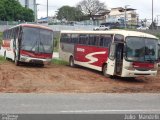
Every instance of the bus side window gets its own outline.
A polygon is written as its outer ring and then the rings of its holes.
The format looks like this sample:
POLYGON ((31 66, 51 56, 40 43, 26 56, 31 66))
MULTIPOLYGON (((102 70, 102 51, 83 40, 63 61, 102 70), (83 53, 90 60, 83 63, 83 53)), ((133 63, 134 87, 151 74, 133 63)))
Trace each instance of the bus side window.
POLYGON ((104 35, 100 37, 100 41, 99 45, 102 47, 109 47, 112 42, 113 36, 111 35, 104 35))
POLYGON ((94 36, 93 35, 89 35, 88 45, 92 45, 92 40, 93 42, 94 36))
POLYGON ((99 42, 100 46, 102 46, 103 48, 104 44, 104 37, 102 35, 100 38, 100 44, 99 42))
POLYGON ((90 35, 89 38, 88 45, 98 46, 99 39, 99 35, 90 35))
POLYGON ((79 44, 87 45, 88 39, 88 35, 79 35, 79 44))
POLYGON ((78 43, 78 34, 72 34, 71 37, 71 43, 76 44, 78 43))
POLYGON ((70 34, 62 34, 61 37, 60 41, 66 43, 70 43, 70 34))

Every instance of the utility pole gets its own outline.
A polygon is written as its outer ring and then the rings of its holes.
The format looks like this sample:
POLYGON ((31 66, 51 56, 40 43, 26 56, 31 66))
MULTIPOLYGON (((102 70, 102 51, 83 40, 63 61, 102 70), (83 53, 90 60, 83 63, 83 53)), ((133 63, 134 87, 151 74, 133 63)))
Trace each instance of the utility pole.
POLYGON ((152 28, 151 29, 153 30, 153 18, 154 20, 153 15, 154 17, 153 12, 154 12, 153 7, 153 0, 152 1, 152 27, 151 25, 152 28))
POLYGON ((125 12, 124 10, 125 16, 124 14, 125 18, 124 21, 125 27, 126 30, 127 26, 127 21, 126 23, 127 19, 127 12, 126 14, 127 10, 126 10, 128 6, 131 6, 129 5, 125 5, 125 12))
POLYGON ((48 0, 47 1, 47 20, 48 18, 48 0))
POLYGON ((41 4, 35 3, 35 22, 37 23, 38 22, 37 18, 38 14, 37 16, 38 11, 37 6, 41 4))
POLYGON ((34 6, 34 15, 35 19, 34 19, 36 23, 37 17, 36 12, 37 14, 36 10, 37 12, 36 4, 36 0, 34 0, 34 4, 33 2, 34 6))

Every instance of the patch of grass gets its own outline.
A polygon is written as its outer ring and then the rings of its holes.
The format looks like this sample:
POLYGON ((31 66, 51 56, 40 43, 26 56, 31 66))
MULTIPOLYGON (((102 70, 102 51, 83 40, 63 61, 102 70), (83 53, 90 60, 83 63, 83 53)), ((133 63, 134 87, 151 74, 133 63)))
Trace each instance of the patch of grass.
POLYGON ((4 57, 0 56, 0 63, 6 62, 5 61, 4 57))
POLYGON ((52 62, 52 64, 61 65, 68 65, 68 62, 61 60, 57 59, 53 59, 52 62))

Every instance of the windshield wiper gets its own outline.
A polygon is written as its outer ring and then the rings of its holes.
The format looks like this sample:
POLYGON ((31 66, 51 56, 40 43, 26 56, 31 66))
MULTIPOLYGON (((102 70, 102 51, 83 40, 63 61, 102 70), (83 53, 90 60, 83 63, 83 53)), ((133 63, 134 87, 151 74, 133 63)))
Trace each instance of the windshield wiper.
MULTIPOLYGON (((43 51, 45 54, 45 49, 43 44, 40 40, 40 46, 44 47, 43 48, 43 51)), ((41 53, 42 53, 42 52, 38 51, 41 53)))

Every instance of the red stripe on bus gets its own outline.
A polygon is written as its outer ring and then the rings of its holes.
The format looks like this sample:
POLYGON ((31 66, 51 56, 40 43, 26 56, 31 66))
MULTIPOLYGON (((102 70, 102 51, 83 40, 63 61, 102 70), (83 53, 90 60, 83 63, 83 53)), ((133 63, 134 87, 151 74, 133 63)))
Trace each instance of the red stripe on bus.
POLYGON ((45 58, 51 59, 52 58, 52 54, 48 53, 36 53, 28 51, 22 50, 20 52, 21 55, 32 57, 34 58, 47 59, 45 58))
POLYGON ((147 63, 137 62, 133 62, 133 67, 136 68, 154 68, 154 64, 152 63, 147 63))

